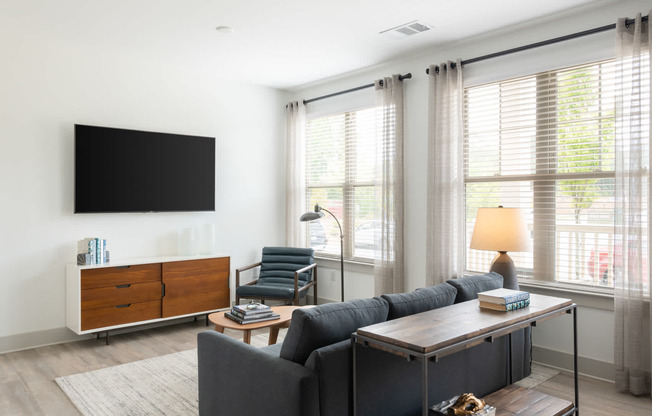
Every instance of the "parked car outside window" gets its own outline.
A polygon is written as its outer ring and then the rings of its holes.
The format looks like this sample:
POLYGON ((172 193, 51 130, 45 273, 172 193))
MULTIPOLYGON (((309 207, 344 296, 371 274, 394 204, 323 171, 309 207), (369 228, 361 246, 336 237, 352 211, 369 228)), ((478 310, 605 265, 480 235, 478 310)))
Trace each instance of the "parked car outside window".
POLYGON ((355 233, 355 248, 374 248, 380 244, 382 226, 382 222, 378 220, 369 220, 361 222, 356 228, 355 233))
POLYGON ((324 250, 327 244, 328 240, 323 226, 320 221, 309 221, 310 243, 310 247, 317 251, 324 250))

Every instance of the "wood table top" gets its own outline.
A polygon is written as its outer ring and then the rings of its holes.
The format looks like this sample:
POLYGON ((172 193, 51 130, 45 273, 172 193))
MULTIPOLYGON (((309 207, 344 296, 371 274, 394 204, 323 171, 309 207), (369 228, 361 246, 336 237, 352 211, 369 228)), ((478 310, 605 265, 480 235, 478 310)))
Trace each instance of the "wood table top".
POLYGON ((535 294, 531 294, 529 306, 518 310, 506 312, 497 311, 481 308, 477 299, 448 306, 357 329, 356 334, 366 337, 372 340, 376 340, 417 353, 426 354, 459 344, 469 340, 479 338, 477 342, 469 345, 476 345, 483 342, 482 336, 526 321, 552 313, 549 317, 557 316, 565 313, 569 306, 573 305, 572 300, 535 294))

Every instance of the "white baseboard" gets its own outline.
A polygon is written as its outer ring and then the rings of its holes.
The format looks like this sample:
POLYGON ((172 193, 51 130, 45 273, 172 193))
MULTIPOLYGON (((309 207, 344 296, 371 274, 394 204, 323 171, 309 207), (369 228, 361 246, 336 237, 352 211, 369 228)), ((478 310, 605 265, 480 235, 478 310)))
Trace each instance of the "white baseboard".
POLYGON ((85 339, 92 337, 92 335, 81 336, 76 334, 66 327, 57 328, 14 335, 0 337, 0 353, 5 353, 23 350, 57 344, 85 339))
MULTIPOLYGON (((70 342, 79 341, 95 337, 95 334, 78 335, 66 327, 51 329, 0 337, 0 354, 29 349, 70 342)), ((194 316, 153 323, 122 328, 110 331, 111 335, 143 330, 158 327, 176 324, 183 322, 194 320, 194 316)), ((196 318, 203 321, 205 316, 199 314, 196 318)))
MULTIPOLYGON (((533 346, 532 351, 532 358, 534 362, 548 366, 571 372, 573 371, 573 355, 569 353, 533 346)), ((585 357, 578 356, 578 372, 583 375, 609 382, 614 382, 614 367, 613 363, 606 362, 585 357)))

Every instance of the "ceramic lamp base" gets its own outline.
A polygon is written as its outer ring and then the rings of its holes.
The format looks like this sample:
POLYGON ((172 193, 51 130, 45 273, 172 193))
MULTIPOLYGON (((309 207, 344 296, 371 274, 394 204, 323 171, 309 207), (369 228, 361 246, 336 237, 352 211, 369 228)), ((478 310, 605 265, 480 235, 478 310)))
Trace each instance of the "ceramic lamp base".
POLYGON ((497 273, 503 276, 503 287, 510 289, 519 290, 518 280, 517 278, 516 269, 512 259, 508 256, 506 252, 498 252, 491 265, 490 271, 497 273))

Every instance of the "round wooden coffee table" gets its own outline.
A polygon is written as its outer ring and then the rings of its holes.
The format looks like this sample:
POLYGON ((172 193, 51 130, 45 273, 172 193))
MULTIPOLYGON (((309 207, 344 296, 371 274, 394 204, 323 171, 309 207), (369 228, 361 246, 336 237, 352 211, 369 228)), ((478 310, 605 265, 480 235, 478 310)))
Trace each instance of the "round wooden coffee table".
POLYGON ((251 331, 255 329, 270 328, 269 341, 268 345, 272 345, 277 342, 278 334, 280 328, 285 328, 289 327, 293 311, 301 306, 274 306, 270 308, 275 312, 280 315, 280 319, 246 324, 240 324, 224 316, 225 312, 221 312, 213 313, 208 316, 209 321, 213 323, 216 331, 223 333, 225 328, 240 330, 244 331, 244 342, 250 345, 251 337, 251 331))

